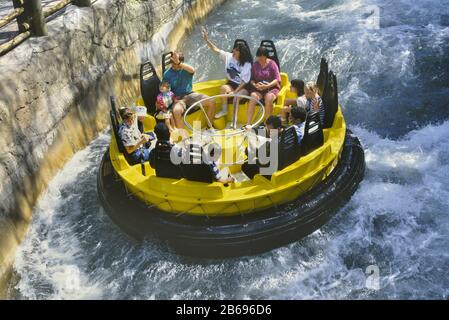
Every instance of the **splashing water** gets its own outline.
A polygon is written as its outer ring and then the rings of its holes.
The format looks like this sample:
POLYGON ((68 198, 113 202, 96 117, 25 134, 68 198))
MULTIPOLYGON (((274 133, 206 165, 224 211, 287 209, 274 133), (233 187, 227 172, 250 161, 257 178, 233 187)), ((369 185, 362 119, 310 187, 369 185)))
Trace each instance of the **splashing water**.
MULTIPOLYGON (((50 299, 93 298, 109 299, 248 298, 300 299, 347 298, 367 299, 376 298, 449 298, 449 236, 449 186, 449 108, 446 97, 449 92, 449 3, 436 1, 352 1, 346 0, 286 1, 264 1, 236 0, 227 2, 205 21, 213 41, 225 49, 231 48, 234 38, 245 38, 254 49, 262 38, 275 40, 283 69, 291 76, 307 80, 316 78, 320 56, 326 56, 339 79, 340 98, 349 127, 359 136, 365 148, 367 167, 366 177, 351 200, 328 224, 303 240, 258 256, 223 260, 196 260, 180 257, 153 239, 140 243, 133 242, 110 221, 99 206, 96 191, 96 170, 110 137, 103 134, 75 156, 54 179, 36 207, 29 234, 17 255, 14 282, 11 289, 12 297, 29 299, 44 298, 50 299), (371 267, 379 272, 378 288, 369 285, 371 267), (380 25, 372 26, 366 21, 379 10, 380 25)), ((180 46, 190 63, 198 67, 196 81, 222 77, 222 65, 202 42, 198 26, 180 46)))

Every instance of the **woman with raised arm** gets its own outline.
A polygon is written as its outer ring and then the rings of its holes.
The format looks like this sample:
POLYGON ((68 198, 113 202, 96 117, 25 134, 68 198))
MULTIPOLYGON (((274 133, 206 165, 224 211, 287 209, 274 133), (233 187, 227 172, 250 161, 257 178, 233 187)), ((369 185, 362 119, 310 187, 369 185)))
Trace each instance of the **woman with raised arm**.
MULTIPOLYGON (((202 33, 205 41, 209 48, 221 58, 225 64, 225 72, 227 80, 227 83, 221 87, 221 94, 233 94, 248 95, 248 92, 246 88, 251 79, 252 57, 249 48, 243 44, 237 43, 231 52, 227 52, 218 48, 209 38, 208 32, 206 28, 203 28, 202 33)), ((225 97, 222 98, 222 110, 216 114, 214 118, 219 118, 227 115, 228 99, 225 97)), ((240 99, 236 96, 233 103, 238 104, 240 99)))

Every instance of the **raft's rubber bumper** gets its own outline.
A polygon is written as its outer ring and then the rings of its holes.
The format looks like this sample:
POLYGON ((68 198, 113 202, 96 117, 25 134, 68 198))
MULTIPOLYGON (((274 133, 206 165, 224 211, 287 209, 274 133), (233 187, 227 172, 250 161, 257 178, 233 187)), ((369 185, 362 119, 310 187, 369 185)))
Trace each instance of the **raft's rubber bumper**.
POLYGON ((180 254, 199 257, 225 257, 258 254, 294 242, 308 235, 324 225, 353 194, 364 176, 365 168, 364 152, 358 138, 348 130, 346 136, 343 150, 338 164, 327 178, 319 184, 292 202, 284 205, 257 213, 231 217, 216 217, 210 218, 185 215, 180 216, 163 212, 155 208, 149 208, 140 201, 127 194, 123 184, 120 179, 116 179, 111 164, 108 149, 103 157, 98 174, 97 187, 100 201, 105 211, 114 222, 132 237, 140 240, 146 237, 155 235, 166 242, 180 254))

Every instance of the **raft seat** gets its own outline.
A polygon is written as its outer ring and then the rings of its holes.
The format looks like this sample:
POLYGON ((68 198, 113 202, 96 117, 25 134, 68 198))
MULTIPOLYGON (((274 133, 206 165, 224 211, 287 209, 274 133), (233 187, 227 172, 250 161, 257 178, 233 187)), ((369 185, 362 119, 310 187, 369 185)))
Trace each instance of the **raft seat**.
MULTIPOLYGON (((280 139, 279 151, 278 155, 278 165, 277 172, 280 171, 299 160, 301 153, 301 147, 297 144, 298 137, 294 126, 290 126, 282 132, 280 139)), ((256 174, 259 174, 260 170, 263 166, 258 164, 249 164, 247 160, 242 166, 242 172, 246 174, 250 179, 254 178, 256 174)), ((273 176, 266 175, 268 176, 262 176, 269 180, 271 180, 273 176)), ((262 148, 266 148, 263 145, 262 148)))
POLYGON ((200 182, 211 183, 215 182, 215 176, 213 171, 210 165, 201 161, 204 152, 203 148, 199 145, 195 144, 190 144, 189 149, 189 164, 182 163, 181 168, 182 176, 187 180, 200 182))
POLYGON ((140 87, 142 99, 144 104, 147 108, 147 113, 152 114, 156 112, 156 98, 159 93, 159 85, 161 81, 158 76, 153 65, 150 61, 141 64, 140 71, 140 87))
POLYGON ((301 143, 301 155, 305 155, 309 153, 318 148, 324 144, 324 137, 323 130, 321 124, 319 111, 312 113, 307 115, 306 122, 304 128, 304 135, 303 139, 301 143))
POLYGON ((150 163, 151 167, 155 169, 156 175, 158 177, 177 179, 182 178, 182 174, 179 166, 173 164, 170 158, 171 149, 172 149, 171 145, 166 144, 158 142, 155 148, 151 151, 150 156, 150 163))
POLYGON ((293 163, 297 161, 300 157, 301 153, 301 149, 297 141, 298 139, 296 131, 294 126, 290 126, 282 132, 280 143, 281 143, 279 150, 279 163, 278 170, 281 170, 293 163))

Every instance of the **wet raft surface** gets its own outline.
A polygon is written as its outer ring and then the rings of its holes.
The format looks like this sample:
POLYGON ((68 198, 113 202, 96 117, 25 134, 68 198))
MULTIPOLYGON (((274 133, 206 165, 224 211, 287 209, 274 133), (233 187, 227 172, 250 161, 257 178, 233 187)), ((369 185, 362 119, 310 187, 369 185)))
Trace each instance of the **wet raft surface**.
MULTIPOLYGON (((230 0, 204 22, 211 30, 211 37, 221 46, 230 46, 234 37, 245 37, 253 47, 263 38, 274 38, 285 70, 294 78, 315 79, 320 57, 326 55, 339 78, 340 97, 348 125, 361 140, 365 148, 367 167, 366 177, 348 204, 325 226, 300 242, 257 256, 225 260, 194 260, 178 256, 153 239, 140 243, 133 242, 116 227, 100 209, 96 192, 96 171, 110 137, 102 135, 85 150, 77 154, 52 183, 36 209, 29 235, 18 254, 15 265, 16 277, 11 293, 18 298, 267 298, 448 298, 449 278, 448 264, 449 188, 447 184, 449 172, 449 111, 447 99, 449 40, 448 4, 438 1, 418 3, 409 0, 395 1, 369 1, 382 7, 380 29, 368 29, 364 23, 370 12, 365 1, 234 1, 230 0), (374 267, 379 267, 380 291, 366 288, 366 272, 374 267), (76 287, 67 284, 67 279, 75 279, 76 287)), ((184 42, 182 47, 192 64, 199 68, 196 81, 222 77, 223 67, 201 42, 198 27, 184 42)))

